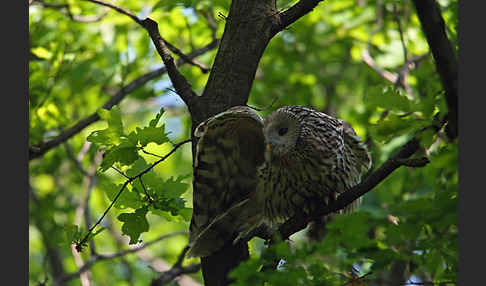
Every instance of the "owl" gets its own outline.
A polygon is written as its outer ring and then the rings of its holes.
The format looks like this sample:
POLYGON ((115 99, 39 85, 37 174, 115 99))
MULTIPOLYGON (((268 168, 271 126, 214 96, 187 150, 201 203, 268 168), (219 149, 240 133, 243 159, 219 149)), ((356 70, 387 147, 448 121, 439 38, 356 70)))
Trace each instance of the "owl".
MULTIPOLYGON (((288 106, 277 109, 264 120, 251 108, 244 106, 237 106, 208 119, 199 125, 194 132, 199 139, 197 144, 194 173, 194 209, 190 227, 189 256, 206 256, 218 250, 229 241, 235 242, 247 237, 256 229, 263 226, 274 229, 281 223, 294 216, 308 214, 327 205, 341 194, 360 182, 362 174, 370 168, 371 159, 366 147, 348 123, 312 109, 300 106, 288 106)), ((343 211, 352 211, 360 201, 356 201, 343 211)))

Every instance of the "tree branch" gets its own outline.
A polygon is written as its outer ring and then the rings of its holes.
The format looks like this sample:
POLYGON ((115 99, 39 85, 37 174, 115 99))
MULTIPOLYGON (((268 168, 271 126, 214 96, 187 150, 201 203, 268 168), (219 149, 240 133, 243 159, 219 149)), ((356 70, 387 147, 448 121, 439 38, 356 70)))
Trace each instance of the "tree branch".
POLYGON ((445 91, 445 95, 449 113, 449 123, 446 127, 447 136, 451 139, 456 138, 458 134, 457 117, 458 91, 458 67, 457 58, 450 42, 447 37, 445 29, 445 24, 437 4, 434 0, 413 0, 422 28, 435 61, 436 68, 445 91))
POLYGON ((96 0, 82 0, 85 1, 90 2, 104 6, 108 7, 115 10, 120 13, 130 17, 131 18, 138 24, 142 26, 141 21, 136 15, 129 11, 123 8, 118 6, 104 1, 96 0))
MULTIPOLYGON (((63 131, 56 137, 37 146, 29 146, 29 160, 37 158, 41 156, 48 151, 66 141, 78 133, 91 124, 101 119, 95 111, 94 113, 79 121, 71 127, 63 131)), ((122 101, 126 96, 149 81, 160 76, 166 72, 167 68, 165 66, 147 73, 134 80, 127 85, 123 87, 101 107, 109 110, 115 105, 122 101)), ((189 59, 195 58, 215 48, 219 45, 220 40, 216 39, 204 47, 187 55, 189 59)), ((187 62, 181 58, 177 60, 177 64, 180 65, 187 62)))
POLYGON ((168 74, 171 81, 175 89, 179 95, 183 100, 191 111, 194 100, 197 96, 192 89, 191 86, 182 74, 177 69, 175 60, 170 54, 169 50, 167 47, 166 42, 161 36, 159 32, 158 25, 156 22, 149 18, 147 18, 141 21, 143 27, 147 30, 159 54, 167 69, 168 74))
POLYGON ((272 29, 272 34, 274 35, 281 31, 305 15, 313 10, 319 3, 324 0, 301 0, 286 10, 277 14, 279 19, 272 29))
MULTIPOLYGON (((194 97, 197 96, 192 90, 190 85, 182 74, 177 69, 176 64, 172 56, 170 55, 169 48, 171 48, 173 52, 179 55, 183 55, 183 53, 165 40, 161 36, 158 29, 158 25, 156 22, 149 18, 142 20, 136 16, 136 15, 129 11, 113 4, 98 0, 83 0, 111 8, 133 19, 138 24, 147 30, 153 42, 167 69, 169 77, 177 92, 181 97, 189 108, 191 108, 191 103, 194 97)), ((201 68, 201 66, 188 59, 188 57, 184 55, 184 57, 192 64, 201 68)), ((208 72, 208 68, 202 67, 203 72, 208 72)))
POLYGON ((189 248, 187 245, 180 254, 175 264, 169 270, 164 272, 157 278, 152 280, 151 286, 160 286, 165 284, 171 281, 178 276, 182 274, 194 273, 198 271, 202 266, 199 264, 192 265, 185 267, 182 266, 182 263, 189 248))
POLYGON ((29 0, 29 5, 35 3, 33 4, 38 4, 43 7, 57 10, 61 11, 65 10, 65 14, 72 20, 78 22, 86 23, 97 22, 101 20, 106 16, 107 12, 108 11, 104 11, 101 15, 97 16, 84 16, 76 15, 71 12, 71 8, 69 4, 58 4, 46 3, 45 1, 41 0, 29 0))
MULTIPOLYGON (((329 205, 323 208, 318 210, 307 217, 303 217, 301 216, 292 218, 279 227, 279 231, 280 235, 283 239, 287 239, 292 234, 305 228, 308 222, 315 219, 343 209, 348 205, 371 190, 387 177, 395 170, 401 166, 406 165, 411 162, 406 160, 420 148, 418 139, 414 138, 401 147, 401 149, 395 155, 391 157, 378 169, 370 175, 362 182, 340 195, 336 201, 329 205)), ((429 161, 425 158, 420 159, 413 159, 414 166, 423 166, 429 161)))
POLYGON ((203 15, 207 22, 208 27, 211 29, 211 35, 213 39, 216 39, 217 28, 218 28, 217 24, 213 16, 213 9, 211 8, 210 7, 209 11, 201 10, 196 11, 200 13, 203 15))
POLYGON ((101 222, 120 196, 124 190, 129 184, 135 180, 148 172, 152 169, 157 165, 162 162, 170 156, 181 146, 193 140, 189 139, 178 143, 174 145, 173 149, 168 153, 164 156, 142 171, 135 176, 131 177, 127 177, 127 179, 124 183, 119 191, 113 200, 103 214, 93 226, 89 229, 87 234, 80 241, 76 243, 76 250, 81 251, 84 245, 89 238, 89 237, 92 232, 101 222))
POLYGON ((161 241, 168 238, 178 235, 187 234, 187 232, 175 232, 167 234, 158 237, 158 238, 139 246, 138 246, 125 250, 109 254, 105 254, 93 255, 84 265, 80 267, 78 271, 66 275, 54 281, 52 285, 59 285, 64 283, 77 277, 92 267, 96 263, 103 260, 107 260, 117 258, 129 254, 137 252, 151 245, 161 241))
MULTIPOLYGON (((150 252, 145 249, 141 249, 134 254, 140 258, 140 259, 148 264, 148 267, 157 272, 160 273, 170 270, 172 266, 164 260, 160 258, 153 256, 150 252)), ((181 286, 201 286, 201 284, 196 281, 188 275, 181 274, 181 275, 177 277, 177 284, 181 286)), ((117 231, 113 227, 109 227, 108 230, 111 232, 118 244, 126 244, 125 238, 117 231)))

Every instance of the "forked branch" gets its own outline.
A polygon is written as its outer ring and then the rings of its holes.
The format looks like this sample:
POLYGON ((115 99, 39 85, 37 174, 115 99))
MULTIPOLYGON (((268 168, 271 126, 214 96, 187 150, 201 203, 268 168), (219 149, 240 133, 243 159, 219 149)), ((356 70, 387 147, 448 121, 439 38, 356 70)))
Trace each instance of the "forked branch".
POLYGON ((289 8, 277 14, 279 20, 275 25, 272 30, 274 35, 281 31, 305 15, 313 10, 319 3, 324 0, 301 0, 289 8))
MULTIPOLYGON (((166 67, 170 79, 177 92, 190 109, 193 101, 196 96, 190 85, 182 74, 178 70, 174 59, 169 52, 169 48, 172 48, 172 51, 180 55, 183 53, 172 45, 167 43, 161 36, 159 32, 158 25, 156 22, 149 18, 142 20, 133 13, 119 6, 100 0, 84 0, 86 1, 109 7, 131 18, 138 24, 147 30, 154 44, 166 67)), ((200 65, 190 61, 191 64, 201 67, 200 65)), ((202 68, 203 72, 207 72, 208 68, 202 68)), ((187 60, 189 58, 184 55, 187 60)))
MULTIPOLYGON (((39 157, 51 149, 56 147, 80 132, 86 127, 100 119, 99 115, 95 112, 79 121, 71 127, 63 131, 56 137, 37 146, 29 146, 29 160, 31 160, 39 157)), ((156 70, 147 73, 134 80, 125 86, 124 86, 101 107, 109 110, 115 105, 119 103, 129 94, 142 86, 149 81, 158 77, 165 73, 168 68, 164 66, 156 70)), ((188 59, 193 59, 217 47, 220 41, 219 39, 216 39, 207 45, 187 55, 188 59)), ((179 58, 176 62, 178 66, 187 62, 184 58, 179 58)))
POLYGON ((189 139, 176 144, 175 144, 172 150, 164 156, 142 171, 135 176, 131 177, 127 177, 127 179, 122 186, 113 200, 103 214, 95 224, 89 229, 87 234, 78 242, 76 242, 76 249, 80 252, 83 248, 93 232, 94 229, 99 225, 106 215, 110 210, 128 185, 129 184, 142 176, 151 170, 157 165, 162 162, 174 153, 178 148, 186 143, 193 141, 189 139))

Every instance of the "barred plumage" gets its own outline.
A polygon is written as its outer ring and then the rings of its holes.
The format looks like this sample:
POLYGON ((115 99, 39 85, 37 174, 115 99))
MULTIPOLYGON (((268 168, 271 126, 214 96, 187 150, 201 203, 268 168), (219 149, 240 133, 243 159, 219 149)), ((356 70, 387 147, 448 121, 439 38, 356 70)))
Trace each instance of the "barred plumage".
POLYGON ((201 138, 198 144, 195 177, 196 187, 209 181, 215 183, 202 185, 194 193, 194 213, 191 223, 190 256, 205 256, 216 250, 229 240, 237 240, 248 235, 253 229, 263 224, 274 226, 299 213, 309 213, 336 199, 340 194, 358 183, 362 173, 370 167, 371 160, 366 148, 349 124, 345 122, 309 108, 298 106, 289 106, 280 108, 267 117, 262 124, 261 119, 253 110, 243 106, 233 108, 207 120, 196 129, 201 138), (206 174, 203 167, 214 172, 206 174))

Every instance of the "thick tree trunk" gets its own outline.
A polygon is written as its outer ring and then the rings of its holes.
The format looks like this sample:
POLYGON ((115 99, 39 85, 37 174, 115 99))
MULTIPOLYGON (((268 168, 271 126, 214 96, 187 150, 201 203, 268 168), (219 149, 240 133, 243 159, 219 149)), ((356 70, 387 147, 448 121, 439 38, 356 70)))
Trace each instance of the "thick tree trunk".
MULTIPOLYGON (((272 35, 272 28, 274 24, 276 11, 275 0, 233 0, 231 6, 229 14, 226 18, 226 24, 222 39, 203 94, 195 100, 197 104, 198 114, 192 114, 192 130, 204 120, 233 106, 243 105, 247 103, 259 61, 272 35)), ((230 243, 221 250, 210 256, 201 258, 202 269, 205 285, 212 286, 228 285, 230 281, 227 277, 228 273, 242 261, 247 259, 249 255, 247 243, 242 243, 235 245, 230 243)), ((197 142, 193 139, 193 158, 195 158, 195 147, 197 142)), ((196 184, 193 184, 195 195, 197 191, 196 184)))
POLYGON ((214 115, 225 110, 229 107, 246 104, 248 99, 259 61, 272 35, 272 28, 275 24, 276 16, 275 0, 236 0, 232 2, 229 14, 225 19, 226 23, 221 42, 204 91, 198 101, 199 107, 205 111, 203 114, 204 118, 193 117, 193 123, 198 123, 210 116, 214 115))

